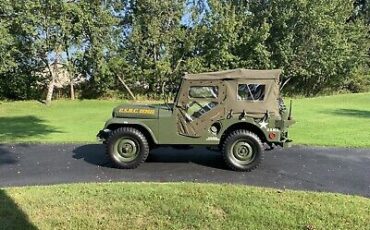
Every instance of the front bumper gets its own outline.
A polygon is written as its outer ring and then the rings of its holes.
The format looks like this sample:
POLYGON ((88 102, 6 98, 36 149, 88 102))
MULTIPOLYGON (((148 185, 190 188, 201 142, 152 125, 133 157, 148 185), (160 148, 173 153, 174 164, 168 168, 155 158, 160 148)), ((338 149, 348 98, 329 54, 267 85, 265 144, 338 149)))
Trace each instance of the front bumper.
POLYGON ((105 130, 100 130, 98 134, 97 133, 97 138, 99 142, 106 142, 106 141, 109 137, 112 131, 108 129, 103 129, 105 130))

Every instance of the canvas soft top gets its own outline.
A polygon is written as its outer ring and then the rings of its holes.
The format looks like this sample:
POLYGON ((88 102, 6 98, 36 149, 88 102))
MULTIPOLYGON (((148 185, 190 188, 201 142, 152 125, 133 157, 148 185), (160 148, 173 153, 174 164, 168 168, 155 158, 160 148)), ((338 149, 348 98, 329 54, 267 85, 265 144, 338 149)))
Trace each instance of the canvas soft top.
POLYGON ((279 77, 282 71, 282 70, 278 69, 270 70, 258 70, 244 69, 240 68, 238 69, 221 71, 217 72, 212 72, 193 74, 185 74, 184 79, 191 80, 214 80, 235 79, 269 79, 279 81, 279 77))

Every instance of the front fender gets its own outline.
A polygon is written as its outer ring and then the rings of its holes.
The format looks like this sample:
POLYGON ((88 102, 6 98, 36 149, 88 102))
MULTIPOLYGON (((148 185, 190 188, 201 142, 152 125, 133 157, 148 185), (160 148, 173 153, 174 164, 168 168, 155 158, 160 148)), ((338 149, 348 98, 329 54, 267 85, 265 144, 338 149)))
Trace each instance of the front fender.
POLYGON ((145 130, 150 136, 156 145, 157 143, 158 145, 158 141, 154 134, 153 130, 146 124, 143 122, 139 121, 135 119, 125 118, 111 118, 105 123, 104 127, 103 132, 109 130, 111 131, 119 127, 137 127, 137 128, 145 130))

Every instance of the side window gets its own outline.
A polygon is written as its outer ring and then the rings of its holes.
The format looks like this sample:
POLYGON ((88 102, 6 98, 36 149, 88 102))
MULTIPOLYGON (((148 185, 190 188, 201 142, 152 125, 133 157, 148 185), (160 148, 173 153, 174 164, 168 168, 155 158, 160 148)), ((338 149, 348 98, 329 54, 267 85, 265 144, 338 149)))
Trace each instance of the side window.
POLYGON ((218 104, 217 102, 196 102, 194 101, 187 106, 189 106, 187 112, 187 113, 190 117, 187 118, 191 121, 194 119, 200 118, 202 115, 214 109, 218 104))
POLYGON ((239 84, 238 89, 238 100, 258 101, 263 101, 265 97, 265 95, 266 85, 260 84, 239 84))
POLYGON ((218 87, 216 86, 191 86, 189 90, 189 97, 192 98, 206 98, 210 99, 217 98, 218 96, 218 87))
POLYGON ((218 104, 218 102, 214 102, 214 100, 208 100, 211 99, 218 99, 219 89, 217 86, 191 86, 189 90, 189 98, 191 99, 187 105, 186 114, 187 118, 187 122, 190 122, 201 117, 202 116, 215 108, 218 104))

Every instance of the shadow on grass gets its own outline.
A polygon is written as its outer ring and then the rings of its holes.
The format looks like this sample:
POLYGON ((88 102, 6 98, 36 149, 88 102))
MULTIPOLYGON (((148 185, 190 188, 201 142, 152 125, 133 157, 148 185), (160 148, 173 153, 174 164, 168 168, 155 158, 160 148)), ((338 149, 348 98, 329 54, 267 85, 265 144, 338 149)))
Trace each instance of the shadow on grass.
POLYGON ((45 124, 46 121, 39 118, 35 116, 21 116, 19 117, 0 117, 0 141, 15 141, 19 139, 30 137, 39 137, 44 136, 51 133, 62 133, 56 129, 45 124))
POLYGON ((337 109, 333 111, 329 111, 326 113, 329 113, 333 115, 342 116, 354 117, 359 118, 370 119, 370 111, 365 110, 347 109, 337 109))
POLYGON ((30 230, 37 229, 30 221, 26 214, 21 210, 18 206, 4 191, 0 189, 0 229, 7 229, 11 230, 15 229, 30 230))
MULTIPOLYGON (((221 154, 215 152, 209 151, 204 148, 196 148, 185 150, 181 150, 175 149, 168 147, 163 147, 151 151, 147 160, 144 164, 146 165, 160 163, 192 163, 212 168, 223 169, 228 170, 223 161, 221 154)), ((101 144, 91 144, 87 145, 81 146, 72 151, 74 152, 73 159, 83 159, 87 162, 91 164, 96 165, 103 167, 114 168, 113 164, 105 152, 106 152, 105 146, 101 144)))

